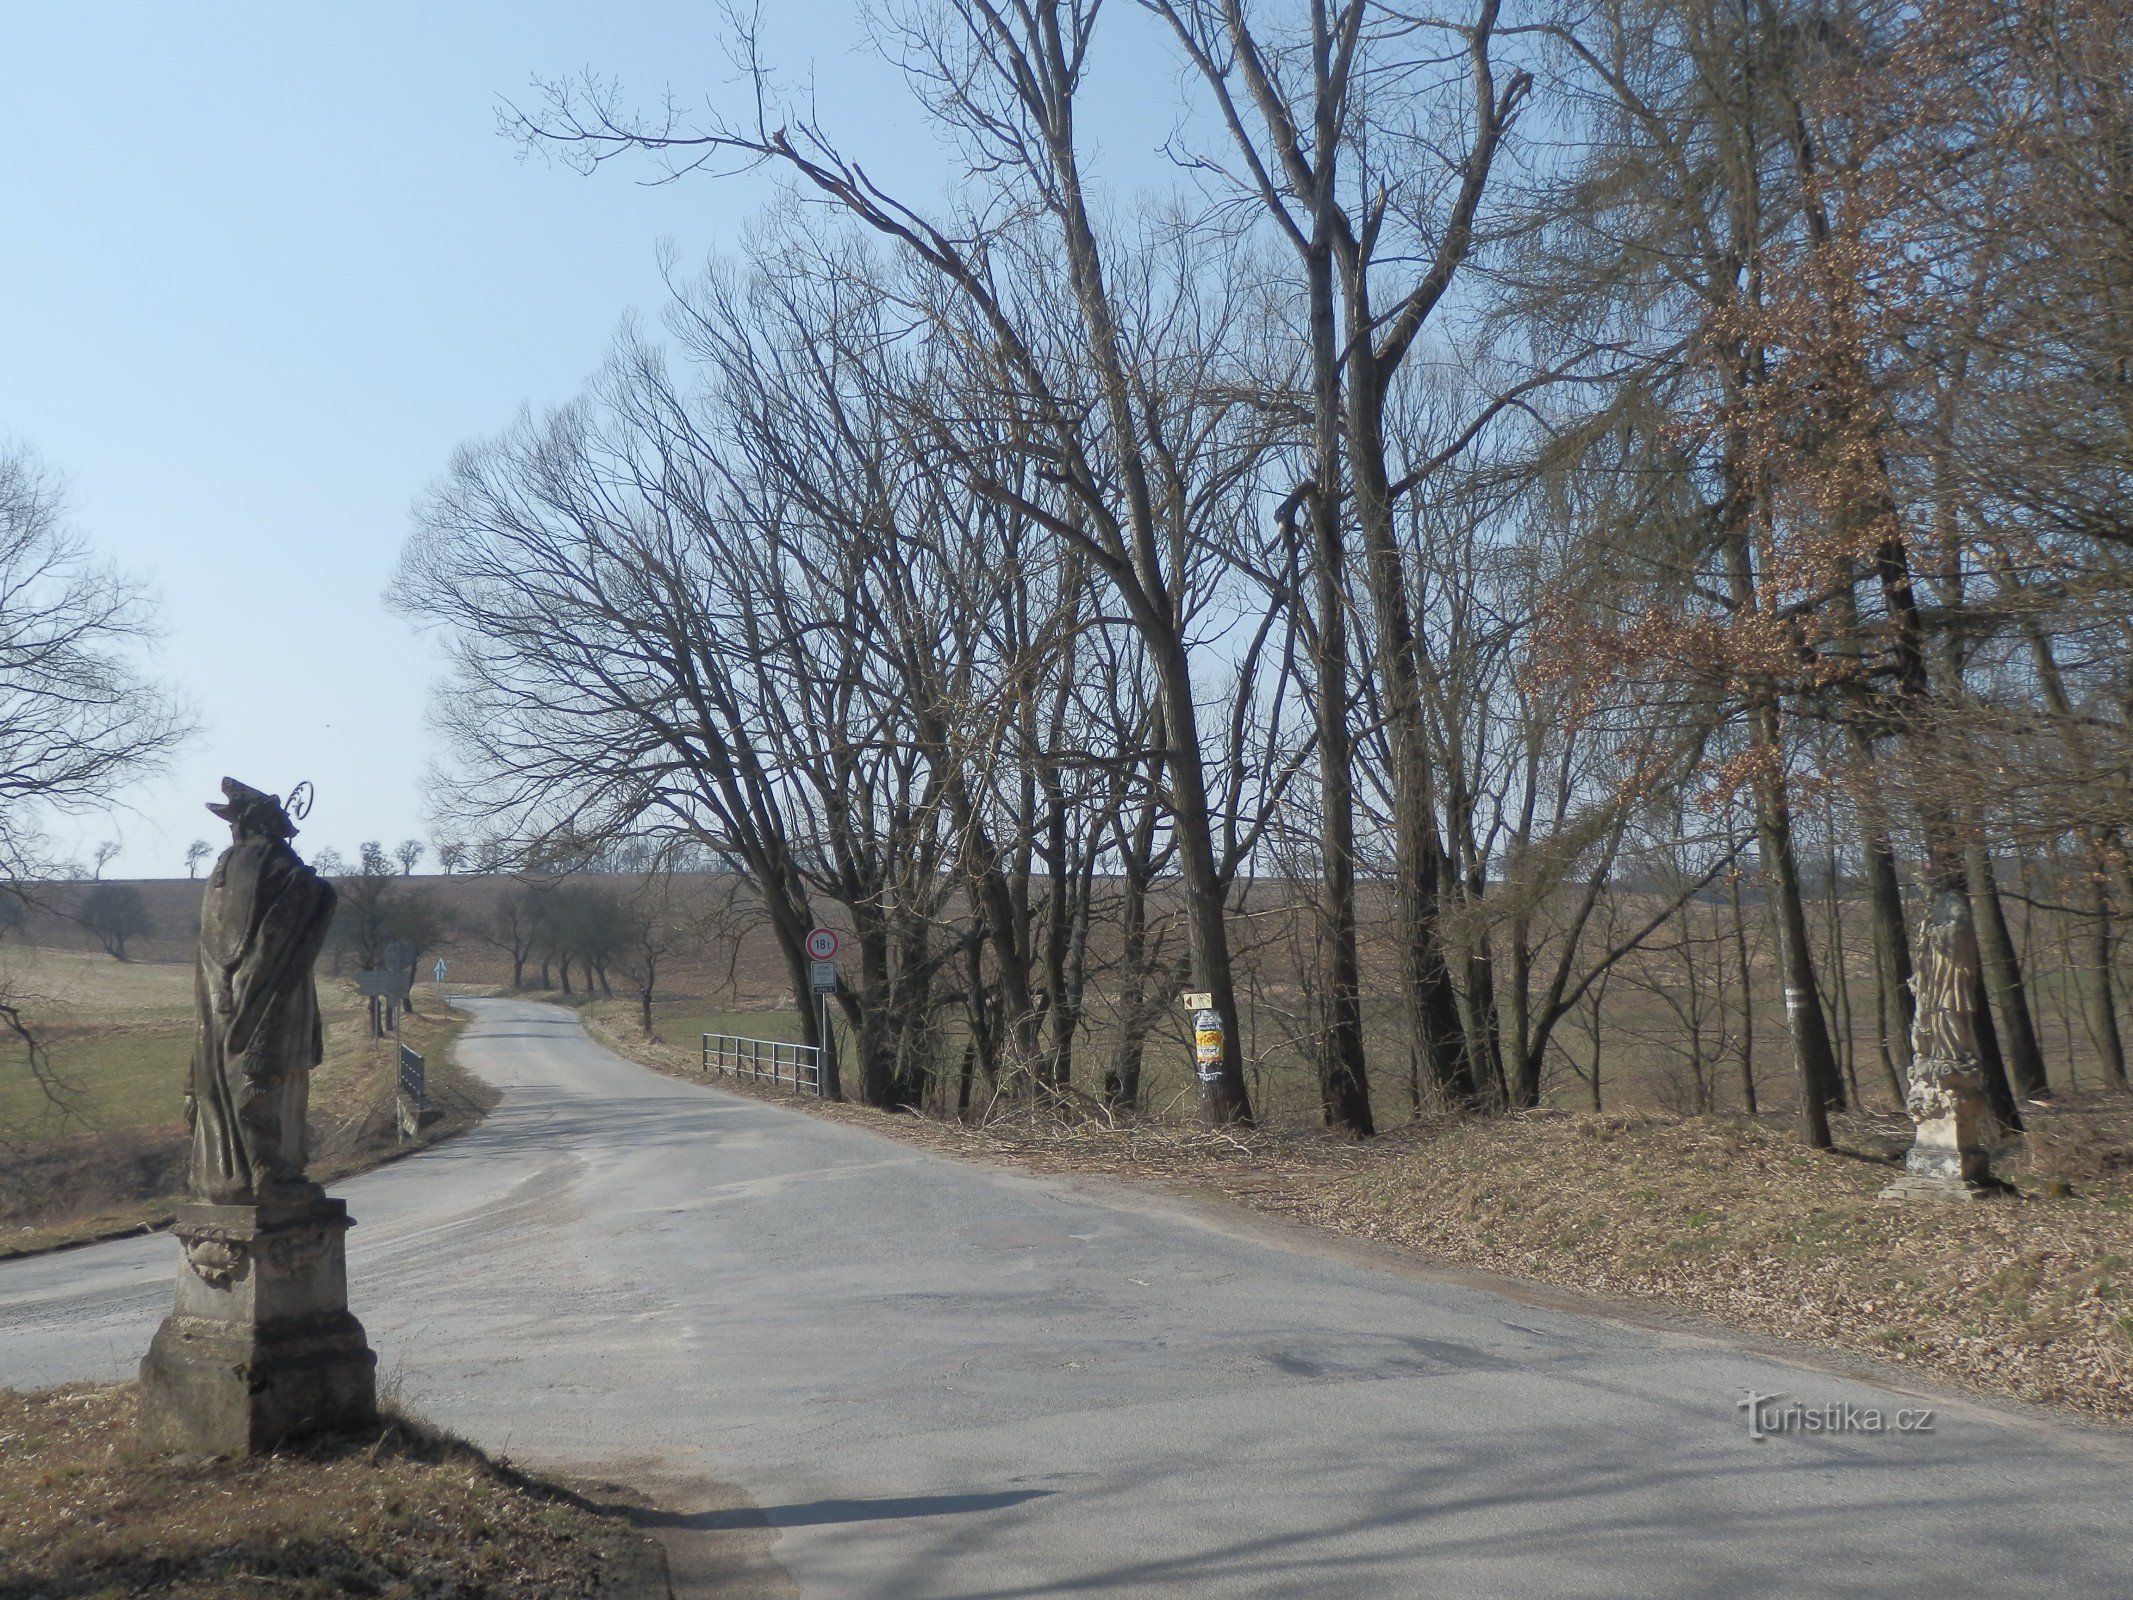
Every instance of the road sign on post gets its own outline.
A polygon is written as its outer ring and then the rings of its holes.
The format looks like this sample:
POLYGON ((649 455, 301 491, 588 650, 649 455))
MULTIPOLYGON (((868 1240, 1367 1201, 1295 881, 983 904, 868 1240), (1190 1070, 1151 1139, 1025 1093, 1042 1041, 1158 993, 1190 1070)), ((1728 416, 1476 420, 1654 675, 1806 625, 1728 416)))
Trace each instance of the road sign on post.
POLYGON ((439 957, 435 962, 433 970, 433 981, 440 984, 445 981, 448 969, 446 958, 439 957))
POLYGON ((833 1065, 834 1043, 831 1030, 830 998, 839 986, 835 958, 841 946, 841 939, 834 929, 816 926, 807 934, 804 946, 810 959, 810 988, 817 1000, 818 1017, 817 1092, 821 1092, 821 1070, 824 1065, 833 1065))

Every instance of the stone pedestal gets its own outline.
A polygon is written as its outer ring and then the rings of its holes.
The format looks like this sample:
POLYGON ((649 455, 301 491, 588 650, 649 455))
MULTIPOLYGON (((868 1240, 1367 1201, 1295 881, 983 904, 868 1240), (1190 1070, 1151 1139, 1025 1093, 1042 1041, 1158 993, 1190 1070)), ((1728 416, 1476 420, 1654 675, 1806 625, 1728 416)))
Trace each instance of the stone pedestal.
POLYGON ((1941 1058, 1914 1061, 1906 1105, 1916 1124, 1914 1142, 1905 1155, 1905 1173, 1882 1189, 1881 1198, 1895 1200, 1932 1198, 1977 1199, 2001 1192, 2005 1186, 1991 1175, 1989 1139, 1997 1124, 1984 1095, 1981 1072, 1974 1061, 1941 1058))
POLYGON ((344 1234, 351 1224, 343 1202, 314 1193, 268 1204, 184 1204, 172 1225, 182 1256, 173 1312, 161 1325, 141 1366, 140 1438, 147 1448, 192 1454, 249 1455, 301 1435, 364 1425, 375 1417, 374 1358, 360 1324, 347 1310, 344 1234))

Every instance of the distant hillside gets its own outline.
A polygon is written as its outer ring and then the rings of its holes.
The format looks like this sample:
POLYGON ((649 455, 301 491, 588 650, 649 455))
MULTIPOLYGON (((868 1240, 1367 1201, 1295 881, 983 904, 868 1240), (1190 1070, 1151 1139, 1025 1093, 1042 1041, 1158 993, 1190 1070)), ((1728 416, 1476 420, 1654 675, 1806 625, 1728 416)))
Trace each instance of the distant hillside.
MULTIPOLYGON (((207 882, 195 878, 39 883, 24 890, 29 900, 16 924, 0 931, 0 939, 57 949, 101 953, 99 938, 82 921, 83 904, 90 893, 103 886, 136 890, 150 929, 127 940, 128 959, 148 963, 188 963, 194 958, 201 900, 207 882)), ((683 893, 699 894, 705 908, 725 911, 698 949, 674 961, 672 983, 691 992, 727 994, 744 1003, 784 1003, 788 994, 782 961, 768 932, 755 927, 748 911, 753 901, 728 874, 702 874, 676 879, 683 893)), ((509 982, 509 957, 482 936, 502 897, 524 886, 513 878, 472 874, 416 874, 399 881, 409 892, 427 897, 443 915, 448 930, 436 953, 447 958, 451 982, 483 985, 509 982)), ((571 883, 626 894, 641 881, 633 875, 582 874, 571 883)), ((320 969, 330 975, 348 966, 346 954, 330 945, 320 969)))

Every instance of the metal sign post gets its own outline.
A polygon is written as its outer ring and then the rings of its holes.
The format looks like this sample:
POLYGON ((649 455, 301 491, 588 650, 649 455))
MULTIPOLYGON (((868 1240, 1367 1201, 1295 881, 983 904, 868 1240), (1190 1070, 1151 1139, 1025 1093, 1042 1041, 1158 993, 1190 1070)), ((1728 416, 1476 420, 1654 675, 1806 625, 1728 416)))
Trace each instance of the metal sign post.
POLYGON ((838 978, 835 957, 841 946, 841 939, 833 929, 818 927, 811 930, 805 939, 805 948, 810 958, 810 986, 819 1006, 818 1039, 821 1054, 817 1061, 827 1061, 832 1048, 830 998, 837 988, 838 978))

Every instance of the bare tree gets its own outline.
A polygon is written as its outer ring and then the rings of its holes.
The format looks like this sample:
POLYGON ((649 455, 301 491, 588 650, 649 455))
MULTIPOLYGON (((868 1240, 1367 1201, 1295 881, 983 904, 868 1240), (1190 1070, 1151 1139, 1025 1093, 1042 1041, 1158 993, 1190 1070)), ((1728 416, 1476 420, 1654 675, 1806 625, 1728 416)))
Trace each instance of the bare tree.
POLYGON ((515 990, 525 988, 525 968, 542 942, 542 891, 529 883, 511 884, 495 897, 486 911, 465 921, 462 928, 469 936, 505 955, 511 966, 510 986, 515 990))
POLYGON ((980 351, 1012 399, 1022 455, 1057 493, 1028 493, 1026 469, 974 473, 983 490, 1078 554, 1101 577, 1141 639, 1172 743, 1169 796, 1196 983, 1210 992, 1224 1025, 1220 1062, 1200 1078, 1202 1115, 1214 1123, 1249 1120, 1227 925, 1228 886, 1187 629, 1191 544, 1175 513, 1206 503, 1204 485, 1177 478, 1199 409, 1181 418, 1151 399, 1141 379, 1164 329, 1133 322, 1116 289, 1122 278, 1096 223, 1075 116, 1100 8, 1083 0, 1007 9, 985 0, 952 0, 940 10, 884 30, 929 114, 968 145, 991 193, 1011 193, 1015 215, 988 221, 976 209, 937 222, 880 189, 806 114, 774 108, 775 89, 757 68, 754 121, 693 129, 630 117, 598 86, 553 89, 546 110, 521 122, 529 141, 596 163, 620 154, 648 152, 691 170, 726 160, 775 162, 899 249, 934 291, 914 301, 952 345, 980 351), (1005 260, 1019 265, 1023 283, 1049 282, 1052 296, 1029 298, 999 275, 1005 260), (1053 358, 1060 308, 1071 314, 1072 363, 1053 358))
POLYGON ((213 847, 205 840, 195 840, 186 848, 185 857, 189 879, 196 878, 200 864, 214 854, 213 847))
POLYGON ((1297 258, 1310 356, 1311 476, 1295 495, 1310 508, 1319 672, 1318 713, 1328 1026, 1320 1079, 1328 1124, 1368 1133, 1371 1121, 1362 1054, 1353 904, 1354 836, 1347 676, 1345 523, 1352 514, 1363 549, 1380 708, 1389 747, 1404 999, 1411 1042, 1437 1091, 1467 1105, 1482 1099, 1437 921, 1444 856, 1422 690, 1432 673, 1411 615, 1412 578, 1395 530, 1396 502, 1469 445, 1506 401, 1483 406, 1417 467, 1394 480, 1386 420, 1395 380, 1477 245, 1477 222, 1499 152, 1532 82, 1522 70, 1497 78, 1495 0, 1483 0, 1463 27, 1385 19, 1365 0, 1313 6, 1288 29, 1256 22, 1238 0, 1152 0, 1210 91, 1236 149, 1236 184, 1259 205, 1297 258), (1463 57, 1464 80, 1449 84, 1453 115, 1435 105, 1436 28, 1463 57))
POLYGON ((98 883, 83 896, 77 915, 82 925, 95 936, 103 949, 117 961, 127 961, 129 940, 153 934, 153 923, 141 892, 131 885, 98 883))
POLYGON ((67 526, 59 485, 28 451, 18 445, 0 447, 0 875, 19 880, 38 858, 40 816, 95 807, 127 783, 156 769, 191 730, 187 716, 171 697, 140 674, 133 653, 156 636, 155 618, 145 589, 96 560, 84 539, 67 526))
MULTIPOLYGON (((451 932, 452 920, 428 892, 406 885, 379 845, 371 841, 362 847, 362 864, 356 872, 334 878, 338 896, 331 939, 337 951, 353 958, 360 970, 385 970, 389 948, 396 943, 406 946, 408 954, 404 969, 412 989, 413 975, 423 956, 435 950, 451 932)), ((373 995, 369 1007, 372 1035, 381 1033, 381 1006, 373 995)))
POLYGON ((677 894, 672 876, 662 871, 648 874, 638 886, 621 898, 621 936, 616 962, 638 1000, 640 1030, 649 1038, 654 1034, 654 1004, 659 976, 671 956, 695 943, 700 936, 699 909, 683 894, 677 894))

